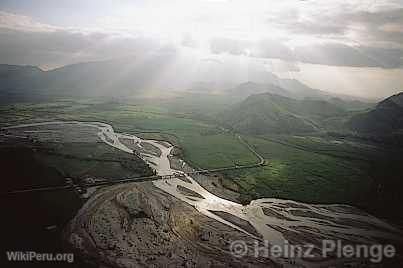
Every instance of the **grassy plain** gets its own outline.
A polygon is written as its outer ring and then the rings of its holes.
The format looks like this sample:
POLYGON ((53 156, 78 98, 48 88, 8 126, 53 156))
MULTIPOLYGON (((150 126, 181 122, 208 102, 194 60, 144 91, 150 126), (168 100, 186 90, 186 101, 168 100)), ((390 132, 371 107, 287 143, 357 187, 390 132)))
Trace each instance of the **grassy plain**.
POLYGON ((358 160, 344 159, 340 157, 336 157, 323 152, 314 152, 320 146, 315 143, 316 147, 310 148, 305 144, 305 147, 298 148, 284 143, 280 143, 274 139, 268 140, 263 137, 258 138, 254 137, 248 137, 247 141, 254 149, 266 159, 269 165, 240 171, 228 171, 225 175, 232 178, 239 185, 243 201, 247 202, 252 199, 265 197, 288 198, 305 202, 332 203, 338 202, 349 203, 353 203, 359 199, 368 192, 372 181, 366 172, 368 169, 368 163, 364 161, 358 160))
POLYGON ((150 168, 140 159, 134 156, 127 154, 100 142, 92 143, 81 143, 76 142, 72 143, 57 143, 47 144, 46 150, 38 150, 35 156, 48 166, 56 169, 65 177, 70 177, 78 181, 87 178, 99 178, 111 180, 133 177, 147 176, 152 174, 150 168))
POLYGON ((171 113, 152 106, 122 104, 118 103, 100 103, 96 101, 84 100, 64 100, 51 103, 33 103, 17 104, 7 110, 15 115, 14 121, 10 115, 7 121, 14 124, 18 122, 40 118, 43 120, 69 120, 100 121, 112 124, 115 130, 122 132, 135 133, 148 138, 167 139, 178 147, 178 152, 190 163, 196 167, 201 168, 212 168, 227 167, 255 163, 259 161, 256 157, 244 144, 240 143, 235 135, 213 124, 204 122, 190 118, 187 114, 181 114, 171 113))
MULTIPOLYGON (((355 203, 368 193, 372 180, 368 173, 371 157, 378 149, 370 145, 332 138, 323 133, 313 136, 272 135, 249 137, 245 137, 249 144, 267 160, 267 166, 237 171, 229 171, 224 174, 228 180, 237 184, 244 203, 256 198, 270 197, 287 198, 308 202, 329 203, 339 202, 346 203, 355 203)), ((28 120, 69 120, 100 121, 112 124, 117 131, 133 133, 147 139, 168 140, 177 147, 175 152, 196 168, 214 168, 255 163, 260 161, 244 144, 240 143, 235 134, 209 121, 200 120, 189 113, 178 112, 171 107, 157 106, 141 103, 124 104, 115 102, 106 102, 95 100, 72 100, 66 99, 47 103, 23 103, 1 109, 7 112, 7 120, 13 124, 28 120)), ((65 169, 85 174, 85 170, 98 170, 97 166, 89 167, 89 161, 84 167, 78 162, 71 161, 72 166, 65 169)), ((62 162, 50 159, 53 166, 61 166, 62 162)), ((110 169, 122 169, 111 164, 110 169)), ((85 152, 85 146, 78 150, 85 152)), ((99 170, 108 174, 104 168, 99 170)))
MULTIPOLYGON (((268 166, 225 172, 223 177, 216 173, 225 188, 240 192, 241 202, 246 203, 255 198, 274 197, 317 203, 349 203, 364 209, 380 217, 401 219, 401 214, 395 205, 401 203, 402 148, 398 146, 390 146, 382 140, 375 140, 351 135, 344 122, 349 118, 343 115, 329 118, 323 121, 323 127, 314 132, 297 135, 292 133, 275 135, 273 131, 266 131, 259 135, 255 132, 243 137, 265 159, 268 166)), ((135 99, 114 100, 96 99, 60 99, 52 101, 32 102, 0 105, 0 126, 37 121, 65 120, 100 121, 112 124, 117 131, 131 133, 148 139, 167 140, 176 146, 174 152, 196 168, 214 168, 255 163, 259 160, 244 144, 240 143, 231 126, 224 127, 225 121, 219 116, 232 102, 225 99, 218 99, 214 96, 205 97, 192 94, 175 100, 135 99)), ((80 154, 79 159, 60 156, 48 156, 42 159, 48 161, 47 165, 62 175, 71 174, 71 176, 84 177, 90 174, 94 176, 125 176, 133 172, 132 167, 138 165, 110 162, 101 164, 94 159, 99 156, 104 159, 103 148, 95 148, 76 147, 70 153, 68 146, 63 148, 63 153, 80 154), (90 156, 86 155, 89 151, 101 153, 90 156)), ((318 109, 319 116, 326 109, 318 109)), ((264 114, 260 112, 257 116, 264 114)))

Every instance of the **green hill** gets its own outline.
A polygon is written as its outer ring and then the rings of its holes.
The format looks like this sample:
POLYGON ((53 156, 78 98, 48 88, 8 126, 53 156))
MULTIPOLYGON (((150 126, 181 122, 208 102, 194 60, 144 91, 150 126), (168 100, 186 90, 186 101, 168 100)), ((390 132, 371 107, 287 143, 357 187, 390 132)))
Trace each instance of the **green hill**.
POLYGON ((396 131, 403 129, 403 91, 386 99, 377 104, 375 108, 356 115, 351 118, 347 123, 347 125, 350 129, 360 133, 372 134, 381 135, 389 134, 396 131))
POLYGON ((252 95, 266 93, 270 93, 288 97, 290 97, 291 94, 285 89, 280 87, 273 84, 263 84, 255 83, 250 81, 248 82, 242 83, 237 86, 229 91, 228 93, 234 98, 239 100, 243 100, 252 95))
POLYGON ((375 104, 371 102, 366 101, 352 100, 346 100, 341 98, 335 97, 333 97, 327 100, 327 101, 340 107, 348 111, 358 111, 362 110, 362 111, 373 107, 375 104))
POLYGON ((254 134, 277 133, 296 133, 311 132, 319 130, 323 121, 330 117, 341 116, 346 113, 344 110, 329 102, 318 100, 297 100, 269 93, 251 95, 245 100, 231 107, 220 115, 220 120, 223 124, 243 133, 254 134))

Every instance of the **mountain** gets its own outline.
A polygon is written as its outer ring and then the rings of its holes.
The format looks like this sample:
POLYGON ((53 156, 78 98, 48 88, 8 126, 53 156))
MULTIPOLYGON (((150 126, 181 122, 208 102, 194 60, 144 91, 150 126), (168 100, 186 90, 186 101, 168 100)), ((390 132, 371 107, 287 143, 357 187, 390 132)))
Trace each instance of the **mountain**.
POLYGON ((229 97, 239 101, 245 99, 249 96, 254 94, 269 93, 275 94, 299 100, 309 99, 314 100, 325 100, 335 104, 347 110, 361 110, 369 107, 373 104, 368 100, 362 98, 338 94, 328 92, 311 88, 308 86, 295 79, 284 79, 278 78, 271 83, 257 83, 249 81, 241 84, 226 91, 229 97))
POLYGON ((342 99, 338 97, 333 97, 329 99, 328 98, 328 102, 332 103, 348 111, 355 111, 366 110, 373 107, 375 103, 367 102, 368 101, 350 100, 342 99))
POLYGON ((51 70, 45 71, 33 66, 0 65, 0 95, 29 98, 76 97, 121 97, 138 96, 142 94, 154 94, 149 91, 156 91, 158 95, 174 90, 184 90, 199 93, 219 94, 226 95, 230 104, 246 99, 248 96, 267 92, 299 100, 306 99, 327 100, 333 97, 348 99, 347 97, 334 94, 311 88, 295 79, 282 79, 269 72, 261 72, 256 76, 250 75, 251 81, 238 84, 236 81, 244 81, 244 77, 235 77, 236 73, 232 74, 231 70, 221 69, 216 73, 193 72, 189 67, 190 63, 176 63, 174 59, 175 55, 169 51, 162 50, 155 54, 119 59, 74 64, 51 70), (194 81, 204 81, 198 84, 194 81))
POLYGON ((34 90, 34 85, 38 83, 42 78, 44 72, 39 68, 35 66, 19 66, 3 64, 0 64, 0 103, 9 103, 15 101, 34 100, 38 99, 39 94, 34 90))
POLYGON ((286 88, 293 98, 298 99, 319 99, 324 100, 328 99, 332 97, 332 94, 321 90, 311 88, 306 85, 295 79, 279 79, 278 83, 280 87, 286 88))
POLYGON ((354 131, 353 136, 370 142, 378 146, 378 155, 372 161, 370 169, 370 173, 373 180, 367 199, 365 197, 362 205, 374 213, 388 217, 395 217, 399 219, 400 215, 394 212, 396 204, 401 204, 403 199, 401 192, 403 185, 402 175, 403 171, 402 162, 403 164, 403 92, 402 92, 384 99, 373 108, 355 115, 346 122, 346 126, 351 130, 354 131))
POLYGON ((280 87, 273 84, 263 84, 255 83, 250 81, 248 82, 242 83, 237 86, 234 88, 229 90, 229 92, 228 92, 233 98, 241 100, 246 99, 248 96, 257 94, 266 93, 270 93, 279 95, 284 96, 288 96, 292 95, 285 89, 280 87))
POLYGON ((347 122, 347 126, 352 130, 361 133, 381 135, 389 134, 399 130, 403 130, 403 92, 397 94, 387 98, 379 103, 372 109, 368 111, 363 112, 354 116, 347 122))
POLYGON ((34 95, 53 96, 90 96, 94 97, 105 96, 126 96, 136 94, 143 90, 151 88, 155 81, 165 69, 170 56, 162 54, 144 59, 130 58, 126 59, 112 60, 74 64, 48 71, 43 71, 36 67, 28 66, 0 65, 0 95, 18 94, 23 97, 34 97, 34 95))
POLYGON ((54 94, 77 96, 83 95, 86 96, 100 96, 115 94, 124 94, 125 89, 131 89, 137 86, 136 77, 138 77, 133 74, 137 71, 134 66, 122 61, 106 61, 102 62, 93 62, 70 65, 49 71, 44 74, 42 84, 47 88, 52 90, 54 94))
POLYGON ((7 91, 8 92, 15 92, 21 89, 24 89, 36 81, 44 72, 39 68, 35 66, 18 66, 14 65, 0 64, 0 88, 3 92, 7 91))
POLYGON ((42 84, 45 86, 63 95, 67 94, 75 96, 127 96, 139 93, 151 88, 154 82, 164 70, 171 56, 168 54, 159 54, 152 57, 148 57, 145 59, 133 57, 125 59, 118 59, 103 61, 74 64, 63 67, 46 72, 42 84))
POLYGON ((346 112, 342 109, 328 102, 320 100, 297 100, 274 94, 268 93, 263 93, 250 96, 245 100, 233 106, 221 114, 219 117, 222 123, 242 133, 254 134, 277 133, 297 133, 317 131, 321 127, 321 123, 327 118, 344 115, 346 112))

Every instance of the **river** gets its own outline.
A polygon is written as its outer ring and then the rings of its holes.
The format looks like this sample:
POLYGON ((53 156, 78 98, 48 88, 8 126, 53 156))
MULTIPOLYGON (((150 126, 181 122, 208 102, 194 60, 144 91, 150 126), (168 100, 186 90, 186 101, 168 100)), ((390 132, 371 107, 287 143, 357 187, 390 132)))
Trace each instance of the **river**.
POLYGON ((132 149, 125 145, 121 140, 128 140, 137 145, 147 143, 157 148, 162 152, 158 155, 146 152, 139 153, 143 160, 147 161, 152 168, 156 170, 158 175, 167 175, 176 174, 181 175, 176 178, 153 181, 154 186, 192 206, 201 213, 220 222, 238 230, 254 238, 267 240, 272 244, 283 244, 286 240, 285 233, 289 232, 298 233, 302 228, 305 234, 310 233, 314 236, 320 234, 324 237, 349 240, 352 236, 357 242, 370 243, 380 239, 388 239, 395 240, 402 235, 400 230, 383 221, 349 206, 336 204, 332 205, 314 205, 294 201, 271 198, 266 198, 254 200, 245 206, 219 197, 206 190, 193 178, 182 171, 173 169, 171 166, 169 157, 173 148, 169 143, 152 140, 145 140, 133 135, 121 133, 116 133, 111 125, 99 122, 61 121, 26 124, 2 128, 11 131, 18 130, 17 135, 23 135, 25 129, 38 126, 45 127, 51 125, 82 126, 98 129, 97 135, 105 143, 126 153, 133 153, 132 149), (250 223, 256 230, 259 236, 252 234, 212 212, 218 211, 228 213, 250 223), (178 189, 182 187, 197 193, 196 197, 178 189), (271 211, 276 214, 267 215, 266 210, 271 211))

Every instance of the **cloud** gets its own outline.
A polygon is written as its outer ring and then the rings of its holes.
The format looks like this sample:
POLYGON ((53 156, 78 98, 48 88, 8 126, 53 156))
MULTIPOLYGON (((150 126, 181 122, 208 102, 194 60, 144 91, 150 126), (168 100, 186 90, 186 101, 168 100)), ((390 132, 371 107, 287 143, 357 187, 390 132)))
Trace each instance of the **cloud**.
MULTIPOLYGON (((292 5, 284 11, 271 13, 264 17, 268 33, 257 36, 261 40, 251 39, 241 39, 237 36, 229 38, 217 34, 215 38, 208 38, 209 52, 213 54, 227 54, 265 59, 279 59, 290 63, 290 66, 298 62, 340 66, 395 68, 402 67, 403 43, 403 9, 394 3, 386 8, 377 8, 371 11, 359 9, 337 9, 324 12, 309 13, 305 10, 296 8, 292 5), (286 36, 278 38, 270 36, 271 30, 282 28, 286 36), (295 40, 305 41, 299 43, 295 40)), ((0 10, 0 57, 2 63, 39 65, 44 68, 52 68, 79 62, 101 60, 147 54, 168 43, 157 37, 148 38, 144 35, 138 35, 125 31, 112 31, 77 28, 58 27, 38 22, 29 17, 4 12, 0 10)), ((197 39, 197 33, 183 33, 178 43, 185 47, 193 49, 199 49, 203 48, 204 43, 197 39)), ((309 3, 317 1, 303 1, 309 3)), ((242 32, 241 37, 246 35, 242 32)))
POLYGON ((255 46, 252 50, 252 56, 262 58, 274 58, 286 60, 294 60, 294 58, 292 50, 281 42, 273 40, 262 40, 258 42, 257 42, 255 46))
POLYGON ((154 40, 115 32, 85 31, 74 29, 53 27, 48 25, 37 23, 26 17, 0 12, 0 53, 1 63, 38 65, 46 69, 58 67, 73 63, 134 56, 135 55, 144 54, 161 47, 154 40))
POLYGON ((280 41, 268 40, 263 40, 256 42, 246 42, 246 41, 218 38, 211 40, 210 47, 212 53, 217 54, 226 53, 234 55, 243 55, 252 57, 272 59, 279 59, 290 62, 296 62, 340 66, 363 67, 398 68, 403 66, 403 49, 397 48, 387 48, 367 46, 352 46, 341 43, 329 42, 294 47, 292 50, 280 41))
POLYGON ((215 38, 210 41, 210 52, 217 54, 226 53, 234 55, 241 55, 266 59, 280 59, 286 61, 339 66, 360 67, 401 68, 403 64, 403 10, 402 3, 397 1, 382 1, 375 4, 371 2, 354 3, 347 3, 343 6, 339 2, 335 4, 327 4, 325 9, 322 5, 315 8, 311 5, 319 5, 318 1, 309 1, 307 5, 302 8, 292 7, 282 11, 267 13, 265 22, 268 30, 279 29, 285 33, 284 38, 278 38, 273 40, 265 39, 258 41, 249 41, 221 38, 215 38))
POLYGON ((183 38, 181 44, 182 46, 192 48, 197 48, 199 45, 197 41, 193 38, 191 34, 187 33, 183 35, 183 38))
POLYGON ((251 43, 247 41, 230 39, 226 38, 214 38, 210 40, 210 48, 211 52, 215 54, 228 53, 234 55, 246 55, 248 51, 248 50, 251 46, 251 43))
POLYGON ((294 51, 296 60, 306 63, 321 64, 326 65, 347 66, 362 67, 366 66, 369 67, 373 67, 376 63, 358 49, 343 44, 339 44, 323 44, 317 45, 296 47, 294 51))
POLYGON ((28 32, 6 29, 0 29, 0 56, 2 63, 39 65, 45 68, 51 68, 84 61, 103 60, 107 59, 131 56, 146 53, 157 46, 150 40, 139 38, 132 38, 102 33, 84 33, 65 31, 39 32, 28 32))
POLYGON ((361 26, 356 30, 356 36, 364 42, 368 42, 381 43, 387 45, 403 48, 403 8, 399 8, 395 9, 376 12, 361 12, 357 13, 350 17, 344 19, 349 19, 351 25, 361 26))
MULTIPOLYGON (((384 10, 373 12, 367 11, 363 11, 351 14, 347 14, 349 15, 353 15, 349 20, 352 22, 357 22, 372 26, 378 27, 387 24, 394 24, 397 25, 395 26, 402 25, 403 21, 403 15, 402 17, 403 9, 403 8, 396 8, 392 9, 384 10)), ((403 31, 402 29, 399 30, 403 31)))
POLYGON ((403 48, 403 7, 394 7, 386 9, 373 11, 354 10, 356 11, 345 10, 312 14, 307 15, 299 11, 289 12, 282 17, 285 14, 278 14, 267 19, 267 25, 278 27, 291 34, 319 38, 328 38, 337 39, 346 43, 359 43, 364 45, 368 45, 374 43, 403 48))
POLYGON ((294 51, 295 53, 295 60, 306 63, 340 66, 361 67, 399 68, 403 66, 403 49, 383 48, 377 47, 355 46, 355 47, 337 43, 329 43, 324 44, 296 47, 294 51))
POLYGON ((18 15, 10 13, 4 12, 0 10, 0 28, 12 29, 16 30, 25 31, 35 32, 52 31, 58 29, 57 27, 51 26, 46 24, 40 23, 27 16, 18 15))
POLYGON ((325 35, 339 35, 344 34, 346 28, 346 24, 342 23, 335 19, 339 14, 335 12, 330 14, 326 13, 317 13, 307 12, 306 10, 302 9, 291 8, 291 9, 281 12, 268 15, 265 21, 269 28, 279 28, 286 32, 290 34, 297 35, 322 36, 325 35))
POLYGON ((210 41, 210 49, 212 53, 217 54, 226 53, 234 55, 243 55, 260 58, 273 58, 287 60, 293 60, 293 54, 290 48, 278 41, 272 40, 261 40, 257 42, 254 42, 242 40, 238 40, 223 38, 215 38, 210 41))

